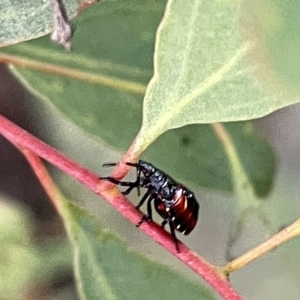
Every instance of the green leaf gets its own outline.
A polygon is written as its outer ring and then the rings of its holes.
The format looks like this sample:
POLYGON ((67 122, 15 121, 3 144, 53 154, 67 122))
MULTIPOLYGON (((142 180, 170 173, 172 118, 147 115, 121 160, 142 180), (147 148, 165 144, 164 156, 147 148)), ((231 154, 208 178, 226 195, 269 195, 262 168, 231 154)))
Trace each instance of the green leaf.
POLYGON ((27 286, 33 278, 39 264, 39 259, 36 253, 35 248, 30 242, 31 237, 30 217, 27 211, 21 206, 6 202, 1 199, 0 212, 0 231, 1 251, 0 268, 1 272, 0 279, 0 292, 2 299, 18 299, 24 290, 24 286, 27 286))
POLYGON ((127 245, 107 230, 104 230, 95 219, 84 211, 71 204, 68 204, 65 221, 72 242, 75 250, 75 269, 78 289, 82 299, 90 300, 93 299, 112 299, 129 300, 152 299, 216 299, 200 284, 196 284, 190 281, 182 275, 170 269, 155 262, 151 261, 129 249, 127 245))
POLYGON ((263 83, 267 89, 263 90, 254 73, 258 67, 267 68, 256 62, 252 65, 243 58, 257 50, 254 40, 243 40, 240 35, 241 29, 236 21, 237 13, 241 14, 240 18, 244 17, 244 10, 238 10, 239 2, 235 1, 171 0, 167 4, 166 12, 157 34, 154 64, 155 75, 148 86, 144 102, 144 111, 142 131, 140 135, 146 145, 150 143, 159 135, 167 130, 194 123, 207 123, 246 120, 260 117, 282 107, 298 101, 299 97, 282 97, 289 92, 281 83, 278 87, 278 80, 265 78, 263 83))
POLYGON ((68 78, 34 72, 23 69, 18 69, 19 76, 24 83, 39 96, 48 100, 59 110, 79 126, 90 133, 99 136, 112 145, 125 148, 138 132, 141 123, 142 99, 146 86, 152 75, 152 62, 155 32, 164 11, 165 1, 146 0, 142 2, 136 0, 127 2, 121 1, 117 2, 103 1, 84 10, 74 22, 75 31, 72 41, 72 53, 67 53, 50 42, 48 37, 1 49, 1 52, 20 56, 27 59, 31 59, 40 64, 51 63, 58 67, 63 66, 70 70, 83 72, 88 78, 93 75, 100 80, 104 78, 111 84, 126 81, 120 89, 106 84, 96 85, 68 78), (142 93, 138 89, 137 94, 128 90, 128 83, 142 86, 142 93))
MULTIPOLYGON (((0 13, 0 46, 12 44, 42 36, 50 32, 52 28, 52 18, 51 14, 50 1, 36 0, 17 1, 5 0, 1 0, 0 13)), ((64 0, 63 2, 68 16, 71 17, 76 14, 81 2, 80 0, 64 0)))
POLYGON ((32 285, 49 283, 57 276, 57 272, 68 272, 71 268, 71 262, 69 254, 70 250, 70 246, 66 239, 47 239, 46 244, 48 245, 38 246, 34 243, 32 227, 32 217, 24 207, 12 203, 12 201, 6 202, 1 199, 0 210, 0 235, 1 251, 0 268, 1 272, 0 277, 0 291, 1 299, 12 300, 24 298, 24 295, 32 285))
MULTIPOLYGON (((215 135, 211 127, 206 125, 191 125, 174 130, 169 131, 165 133, 154 142, 145 152, 143 156, 145 159, 152 162, 158 167, 170 174, 176 179, 180 181, 189 181, 207 188, 224 190, 229 191, 233 190, 231 173, 229 163, 222 144, 215 135)), ((252 125, 248 122, 240 122, 238 123, 228 123, 224 124, 225 128, 231 136, 241 164, 244 169, 257 196, 261 197, 266 196, 272 187, 273 183, 273 177, 275 166, 275 159, 271 148, 255 131, 252 125)))
POLYGON ((289 94, 283 99, 278 99, 281 101, 275 105, 279 105, 298 102, 300 89, 299 83, 300 73, 299 57, 298 54, 300 50, 300 20, 298 17, 300 13, 300 7, 298 2, 292 1, 268 0, 255 0, 253 1, 243 2, 242 8, 248 22, 244 29, 246 35, 254 38, 259 46, 255 50, 253 54, 259 59, 266 62, 260 65, 256 73, 262 83, 268 83, 270 87, 281 89, 288 89, 289 94))
MULTIPOLYGON (((74 26, 76 28, 72 42, 74 50, 70 53, 63 52, 60 47, 53 46, 47 37, 3 49, 0 51, 33 60, 43 65, 49 63, 75 71, 79 71, 87 76, 94 75, 100 80, 106 78, 112 82, 127 81, 120 87, 108 86, 104 84, 96 85, 68 78, 39 73, 19 68, 14 71, 26 86, 43 99, 52 103, 56 108, 84 130, 99 137, 109 144, 120 149, 127 149, 138 132, 141 124, 142 104, 142 95, 136 94, 136 90, 128 90, 129 83, 146 87, 152 73, 152 62, 155 32, 163 13, 165 1, 146 1, 133 0, 125 2, 114 2, 104 1, 85 10, 76 20, 74 26)), ((223 147, 207 125, 192 125, 167 132, 152 145, 143 156, 179 180, 190 181, 205 187, 230 191, 232 187, 230 168, 224 154, 223 147)), ((274 169, 274 157, 268 145, 257 136, 251 126, 243 123, 227 125, 238 148, 242 163, 258 196, 266 195, 272 185, 272 176, 274 169)), ((147 118, 151 119, 147 124, 158 124, 162 113, 160 104, 153 100, 158 105, 152 107, 146 97, 147 118)), ((227 14, 233 10, 231 3, 211 2, 202 14, 212 14, 217 9, 226 8, 227 14)), ((210 36, 218 29, 215 23, 210 26, 206 25, 205 31, 198 33, 210 36)), ((209 48, 215 46, 204 39, 203 50, 207 57, 210 53, 209 48)), ((223 54, 216 50, 210 61, 218 60, 221 67, 223 54)), ((182 121, 190 119, 193 113, 182 116, 182 121)), ((203 72, 203 78, 207 69, 200 68, 192 72, 203 72)), ((171 112, 176 106, 175 102, 166 108, 171 112)), ((211 20, 208 16, 206 21, 210 24, 211 20)), ((172 92, 170 86, 165 89, 172 92)), ((160 99, 163 106, 165 99, 160 99)), ((236 28, 236 24, 232 24, 232 28, 236 28)), ((158 129, 155 134, 162 133, 158 129)), ((149 130, 146 137, 150 137, 149 130)), ((173 49, 174 54, 178 52, 173 49)))

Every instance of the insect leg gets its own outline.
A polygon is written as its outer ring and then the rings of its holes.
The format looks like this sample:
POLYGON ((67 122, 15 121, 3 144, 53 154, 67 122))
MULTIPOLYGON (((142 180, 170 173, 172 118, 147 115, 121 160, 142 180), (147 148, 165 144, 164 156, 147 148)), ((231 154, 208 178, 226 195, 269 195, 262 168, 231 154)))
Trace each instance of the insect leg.
POLYGON ((139 197, 140 195, 140 187, 143 186, 143 183, 141 183, 141 174, 140 176, 141 171, 139 170, 137 170, 137 178, 135 182, 132 182, 132 185, 126 190, 122 192, 122 194, 127 195, 133 190, 131 189, 137 188, 137 192, 139 197))
POLYGON ((123 195, 127 195, 135 188, 139 188, 139 185, 132 184, 129 188, 122 192, 123 195))
POLYGON ((180 252, 179 249, 178 241, 175 234, 174 224, 173 223, 170 219, 166 219, 169 224, 172 238, 174 242, 175 246, 175 248, 178 254, 180 252))
MULTIPOLYGON (((137 188, 138 192, 138 195, 140 195, 140 190, 141 182, 140 184, 141 177, 140 173, 141 173, 137 166, 137 164, 129 163, 130 162, 126 163, 126 164, 137 168, 137 174, 137 178, 135 182, 132 182, 120 181, 114 178, 110 177, 101 177, 98 179, 106 180, 111 182, 117 185, 123 186, 127 186, 130 187, 126 190, 122 192, 122 194, 127 195, 135 188, 137 188)), ((104 166, 102 167, 109 167, 117 165, 117 163, 106 163, 102 165, 104 166)))
POLYGON ((147 208, 148 220, 151 221, 152 221, 152 203, 151 203, 154 198, 154 197, 152 194, 148 200, 147 204, 147 208))
POLYGON ((134 182, 132 182, 120 181, 112 177, 99 177, 99 179, 104 180, 106 180, 113 183, 117 185, 124 186, 129 186, 132 190, 135 186, 136 188, 139 184, 139 182, 138 181, 134 182))
POLYGON ((164 219, 162 223, 161 222, 161 227, 163 227, 164 229, 164 227, 169 221, 169 219, 164 219))
POLYGON ((144 203, 148 197, 149 197, 150 193, 151 192, 147 191, 142 198, 136 207, 136 209, 139 209, 144 203))
POLYGON ((144 221, 151 222, 152 222, 152 210, 151 203, 154 198, 154 195, 151 195, 148 191, 143 197, 142 199, 136 208, 138 209, 145 201, 148 197, 149 197, 147 204, 147 215, 143 215, 141 219, 136 225, 136 227, 139 227, 144 221), (148 196, 150 195, 150 197, 148 196))

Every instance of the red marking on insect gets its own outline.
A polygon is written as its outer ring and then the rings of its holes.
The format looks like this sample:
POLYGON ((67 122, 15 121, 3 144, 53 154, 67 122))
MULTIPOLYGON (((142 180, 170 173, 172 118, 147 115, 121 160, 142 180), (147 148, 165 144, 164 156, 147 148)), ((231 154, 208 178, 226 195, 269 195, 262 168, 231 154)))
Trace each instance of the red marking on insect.
MULTIPOLYGON (((170 227, 171 234, 175 245, 176 251, 179 252, 179 245, 175 233, 175 229, 185 235, 188 235, 194 228, 198 220, 199 204, 191 191, 181 184, 177 182, 168 175, 151 164, 140 159, 137 163, 133 163, 127 162, 127 165, 137 168, 137 178, 135 182, 120 181, 110 177, 101 177, 100 179, 109 181, 117 185, 129 187, 122 194, 127 195, 135 188, 137 188, 139 193, 139 188, 147 188, 146 192, 136 207, 138 209, 147 201, 147 215, 144 215, 140 221, 135 225, 138 227, 145 221, 152 222, 152 201, 154 201, 154 206, 158 214, 164 219, 161 225, 163 227, 168 223, 170 227)), ((117 165, 116 163, 111 163, 107 164, 102 165, 106 167, 117 165)))

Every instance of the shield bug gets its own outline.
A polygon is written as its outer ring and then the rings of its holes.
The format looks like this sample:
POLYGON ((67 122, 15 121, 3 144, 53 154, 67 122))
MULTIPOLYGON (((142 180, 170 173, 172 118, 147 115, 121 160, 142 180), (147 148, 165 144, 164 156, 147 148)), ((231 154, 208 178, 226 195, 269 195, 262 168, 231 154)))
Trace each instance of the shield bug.
MULTIPOLYGON (((140 221, 135 225, 138 227, 146 220, 150 222, 152 221, 152 202, 154 202, 154 206, 158 214, 163 218, 162 227, 164 227, 168 222, 173 240, 175 244, 176 251, 179 252, 179 245, 175 233, 175 229, 187 236, 194 228, 197 222, 199 209, 199 205, 193 193, 183 185, 177 182, 168 175, 151 164, 140 159, 137 163, 133 163, 127 162, 126 164, 137 169, 137 177, 135 182, 120 181, 110 177, 101 177, 100 179, 109 181, 117 185, 129 187, 122 194, 127 195, 135 188, 139 189, 142 188, 147 188, 146 192, 136 207, 138 209, 147 201, 147 215, 144 215, 140 221)), ((102 165, 105 167, 115 166, 116 162, 102 165)))

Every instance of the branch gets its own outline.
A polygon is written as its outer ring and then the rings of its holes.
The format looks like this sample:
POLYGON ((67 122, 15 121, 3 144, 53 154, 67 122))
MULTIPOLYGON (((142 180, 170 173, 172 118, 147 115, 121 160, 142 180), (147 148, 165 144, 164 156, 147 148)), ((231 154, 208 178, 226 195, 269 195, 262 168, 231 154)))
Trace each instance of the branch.
MULTIPOLYGON (((115 186, 110 183, 106 182, 99 184, 100 182, 97 175, 74 162, 48 145, 38 139, 8 120, 4 116, 0 115, 0 133, 25 153, 29 150, 44 159, 80 182, 85 186, 101 196, 105 200, 110 204, 124 217, 134 224, 138 222, 142 216, 141 212, 137 211, 133 205, 119 192, 115 186)), ((198 256, 183 244, 179 243, 181 253, 176 252, 173 241, 169 233, 153 222, 149 223, 145 222, 139 228, 152 239, 159 244, 189 267, 202 278, 217 292, 225 299, 232 300, 242 299, 231 286, 219 270, 198 256)), ((129 167, 122 163, 117 166, 114 173, 123 173, 129 167), (117 168, 120 172, 116 172, 117 168)), ((31 162, 33 169, 37 172, 35 168, 31 162)))
POLYGON ((293 223, 264 242, 256 247, 250 250, 244 254, 228 263, 219 269, 226 274, 229 274, 234 271, 246 265, 250 262, 266 253, 282 244, 290 239, 300 235, 300 218, 293 223))
POLYGON ((70 78, 78 80, 119 90, 131 93, 140 95, 144 95, 146 89, 145 85, 131 81, 105 75, 84 71, 74 68, 46 62, 47 61, 40 61, 37 59, 32 59, 25 57, 3 53, 0 53, 0 63, 11 64, 15 66, 19 66, 27 69, 41 72, 58 76, 70 78))

